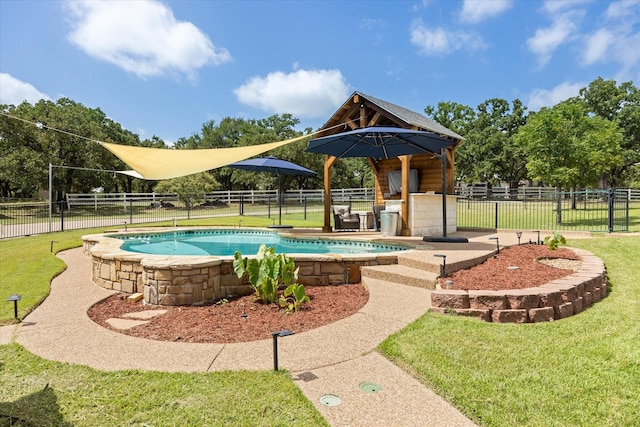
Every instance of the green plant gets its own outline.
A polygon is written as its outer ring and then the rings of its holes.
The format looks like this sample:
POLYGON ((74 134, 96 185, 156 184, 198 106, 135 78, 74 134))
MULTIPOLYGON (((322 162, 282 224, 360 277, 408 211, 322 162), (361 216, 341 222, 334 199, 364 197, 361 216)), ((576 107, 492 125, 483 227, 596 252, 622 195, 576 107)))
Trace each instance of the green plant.
POLYGON ((544 239, 544 244, 551 250, 556 250, 561 244, 564 245, 566 244, 566 239, 560 233, 556 231, 553 235, 547 236, 544 239))
POLYGON ((214 303, 219 306, 224 306, 228 303, 228 299, 224 298, 221 298, 214 303))
POLYGON ((234 255, 233 268, 239 279, 248 274, 249 282, 257 297, 265 304, 270 304, 276 302, 280 286, 288 287, 297 281, 298 273, 294 260, 285 254, 276 254, 274 247, 268 247, 262 244, 255 258, 251 259, 242 256, 241 251, 236 251, 234 255))
POLYGON ((311 299, 306 295, 306 291, 304 285, 296 283, 290 285, 285 289, 284 294, 280 296, 279 305, 284 308, 287 314, 298 311, 303 303, 308 303, 311 299))

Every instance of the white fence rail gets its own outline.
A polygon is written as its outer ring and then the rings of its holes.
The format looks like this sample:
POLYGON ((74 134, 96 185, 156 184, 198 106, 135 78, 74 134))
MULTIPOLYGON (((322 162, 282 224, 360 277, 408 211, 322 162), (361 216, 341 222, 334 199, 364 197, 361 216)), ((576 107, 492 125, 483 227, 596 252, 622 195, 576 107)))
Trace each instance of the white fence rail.
MULTIPOLYGON (((93 206, 96 210, 100 204, 121 204, 125 209, 129 202, 139 202, 160 203, 175 200, 179 197, 175 194, 167 193, 67 193, 66 198, 67 205, 70 209, 74 206, 93 206)), ((201 196, 204 202, 220 201, 229 204, 242 202, 251 204, 262 202, 268 199, 277 199, 277 190, 241 190, 239 191, 216 191, 201 196)), ((361 199, 374 199, 374 188, 352 188, 350 189, 336 189, 331 192, 333 200, 361 199)), ((321 188, 312 190, 292 190, 286 191, 286 198, 290 200, 296 198, 300 202, 324 199, 324 192, 321 188)))

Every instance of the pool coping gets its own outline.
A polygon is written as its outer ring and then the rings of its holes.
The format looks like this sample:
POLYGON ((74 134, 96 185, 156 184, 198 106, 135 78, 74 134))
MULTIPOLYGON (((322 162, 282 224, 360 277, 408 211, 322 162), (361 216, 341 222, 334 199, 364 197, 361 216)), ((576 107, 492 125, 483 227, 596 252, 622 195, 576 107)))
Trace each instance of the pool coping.
MULTIPOLYGON (((237 277, 233 268, 233 256, 193 255, 154 255, 131 252, 120 249, 124 241, 108 233, 83 235, 83 253, 92 259, 92 282, 101 287, 131 294, 142 293, 145 303, 155 305, 202 305, 233 296, 251 294, 252 290, 247 279, 242 280, 237 277)), ((402 251, 352 254, 314 254, 294 253, 288 254, 299 268, 299 283, 309 286, 335 285, 361 282, 360 268, 367 266, 397 264, 398 254, 416 249, 407 249, 402 251)), ((413 247, 410 243, 399 243, 377 238, 329 237, 306 237, 302 234, 265 229, 265 231, 299 239, 345 240, 413 247)), ((170 232, 196 231, 190 228, 172 228, 168 229, 136 229, 116 232, 118 235, 129 234, 133 235, 142 233, 159 234, 170 232)), ((234 230, 227 227, 199 227, 198 230, 234 230)), ((251 228, 258 233, 264 230, 251 228)))

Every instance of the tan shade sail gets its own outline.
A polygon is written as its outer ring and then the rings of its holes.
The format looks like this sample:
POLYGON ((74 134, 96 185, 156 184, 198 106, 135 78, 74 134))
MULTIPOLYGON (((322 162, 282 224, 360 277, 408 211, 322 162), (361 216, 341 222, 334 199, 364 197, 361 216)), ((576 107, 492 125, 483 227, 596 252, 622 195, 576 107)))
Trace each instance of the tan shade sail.
POLYGON ((215 149, 166 149, 132 146, 101 142, 99 143, 110 151, 138 173, 143 179, 152 180, 170 179, 197 173, 225 166, 232 163, 250 158, 276 148, 313 136, 314 135, 305 135, 282 141, 258 145, 215 149))

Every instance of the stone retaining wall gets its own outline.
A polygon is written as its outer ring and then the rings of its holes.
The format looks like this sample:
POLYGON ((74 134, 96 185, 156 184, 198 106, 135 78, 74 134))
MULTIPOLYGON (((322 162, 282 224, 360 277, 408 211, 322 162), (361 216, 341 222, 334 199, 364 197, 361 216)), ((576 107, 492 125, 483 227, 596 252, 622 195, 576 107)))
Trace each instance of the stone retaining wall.
POLYGON ((608 292, 605 266, 602 260, 585 250, 572 249, 583 261, 577 272, 535 288, 493 291, 487 290, 437 290, 432 292, 431 297, 432 311, 476 317, 488 322, 509 323, 531 323, 556 320, 568 317, 578 313, 604 298, 608 292))
MULTIPOLYGON (((95 284, 104 288, 130 293, 143 293, 145 303, 157 305, 199 305, 216 301, 225 297, 250 294, 252 290, 247 280, 239 280, 233 269, 233 257, 197 256, 172 256, 131 253, 120 249, 121 240, 101 235, 83 236, 83 246, 84 254, 92 258, 92 279, 95 284)), ((360 270, 363 266, 397 264, 397 254, 389 253, 375 254, 339 255, 301 255, 292 257, 299 268, 299 283, 306 285, 332 285, 360 282, 360 270)))

